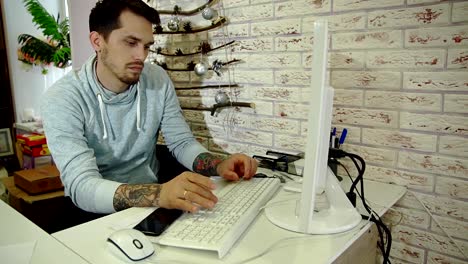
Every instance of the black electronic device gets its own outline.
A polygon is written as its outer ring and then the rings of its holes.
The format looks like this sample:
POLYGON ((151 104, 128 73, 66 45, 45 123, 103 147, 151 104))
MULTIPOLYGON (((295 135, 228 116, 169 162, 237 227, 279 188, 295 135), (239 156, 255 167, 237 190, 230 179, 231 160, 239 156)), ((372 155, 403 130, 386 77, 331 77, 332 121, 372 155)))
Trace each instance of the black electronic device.
POLYGON ((183 213, 181 210, 173 209, 158 208, 152 213, 135 226, 134 229, 138 230, 149 236, 159 236, 166 229, 183 213))
POLYGON ((268 178, 269 176, 263 173, 256 173, 254 176, 254 177, 259 178, 268 178))
POLYGON ((278 171, 287 172, 292 174, 296 174, 293 163, 299 159, 303 158, 303 153, 293 154, 268 150, 265 156, 255 155, 252 157, 259 162, 258 166, 269 169, 273 171, 278 171))
POLYGON ((302 158, 304 158, 304 153, 300 152, 301 153, 294 154, 282 152, 275 151, 269 150, 265 153, 268 155, 272 156, 276 156, 279 158, 283 159, 288 163, 290 163, 298 160, 302 158))

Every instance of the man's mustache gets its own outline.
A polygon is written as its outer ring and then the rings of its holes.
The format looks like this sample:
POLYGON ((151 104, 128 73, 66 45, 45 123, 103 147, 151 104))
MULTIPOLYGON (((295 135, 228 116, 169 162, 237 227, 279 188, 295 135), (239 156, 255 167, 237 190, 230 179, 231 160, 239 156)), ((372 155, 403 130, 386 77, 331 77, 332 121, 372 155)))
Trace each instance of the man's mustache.
POLYGON ((126 65, 131 67, 132 66, 139 66, 143 67, 144 65, 144 63, 139 61, 137 62, 133 62, 126 65))

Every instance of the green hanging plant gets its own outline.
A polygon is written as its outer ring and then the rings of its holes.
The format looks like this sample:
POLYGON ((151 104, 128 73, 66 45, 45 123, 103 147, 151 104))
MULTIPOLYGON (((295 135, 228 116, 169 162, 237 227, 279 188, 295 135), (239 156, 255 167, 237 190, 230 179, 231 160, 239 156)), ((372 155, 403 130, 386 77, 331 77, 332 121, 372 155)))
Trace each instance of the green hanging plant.
POLYGON ((71 54, 69 30, 69 22, 67 18, 60 22, 59 21, 59 14, 56 20, 37 0, 23 0, 24 5, 33 18, 32 22, 41 30, 46 39, 43 40, 27 34, 22 34, 18 36, 18 42, 20 46, 18 49, 18 60, 30 65, 37 65, 42 67, 42 73, 47 75, 47 67, 51 65, 60 68, 64 68, 71 65, 71 54))

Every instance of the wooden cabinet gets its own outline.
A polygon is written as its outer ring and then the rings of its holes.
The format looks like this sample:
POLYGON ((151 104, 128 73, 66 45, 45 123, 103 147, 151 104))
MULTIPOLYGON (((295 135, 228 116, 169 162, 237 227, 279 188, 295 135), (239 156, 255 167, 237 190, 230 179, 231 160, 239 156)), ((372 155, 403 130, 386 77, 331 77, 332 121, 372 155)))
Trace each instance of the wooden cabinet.
POLYGON ((373 264, 378 263, 377 251, 378 231, 374 223, 371 228, 357 240, 332 263, 335 264, 373 264))
POLYGON ((8 62, 6 46, 2 13, 0 12, 0 30, 0 128, 8 128, 12 129, 14 122, 14 111, 10 80, 8 66, 8 62))
MULTIPOLYGON (((5 37, 5 33, 4 29, 2 12, 0 12, 0 129, 5 128, 9 128, 12 136, 13 136, 13 125, 15 121, 14 117, 15 115, 12 94, 9 72, 8 65, 8 61, 5 37)), ((5 167, 10 175, 15 170, 19 169, 19 164, 17 159, 15 155, 11 155, 7 156, 0 156, 0 167, 5 167)), ((2 10, 1 1, 0 3, 0 11, 2 10)), ((14 149, 14 143, 13 146, 14 149)))

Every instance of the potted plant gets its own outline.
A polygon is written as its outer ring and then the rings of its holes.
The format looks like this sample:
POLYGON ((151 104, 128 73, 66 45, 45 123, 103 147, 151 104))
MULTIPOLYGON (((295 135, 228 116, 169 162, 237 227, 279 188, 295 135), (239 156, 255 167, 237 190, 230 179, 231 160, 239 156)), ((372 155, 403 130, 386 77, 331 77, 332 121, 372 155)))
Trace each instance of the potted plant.
POLYGON ((45 38, 46 39, 40 39, 28 34, 21 34, 18 38, 18 42, 20 46, 18 50, 18 60, 30 65, 37 65, 42 67, 42 73, 47 75, 47 67, 50 65, 60 68, 65 68, 71 65, 71 54, 69 28, 69 22, 67 17, 60 22, 60 15, 58 15, 56 20, 37 0, 22 0, 27 10, 33 17, 33 22, 42 32, 45 38))

